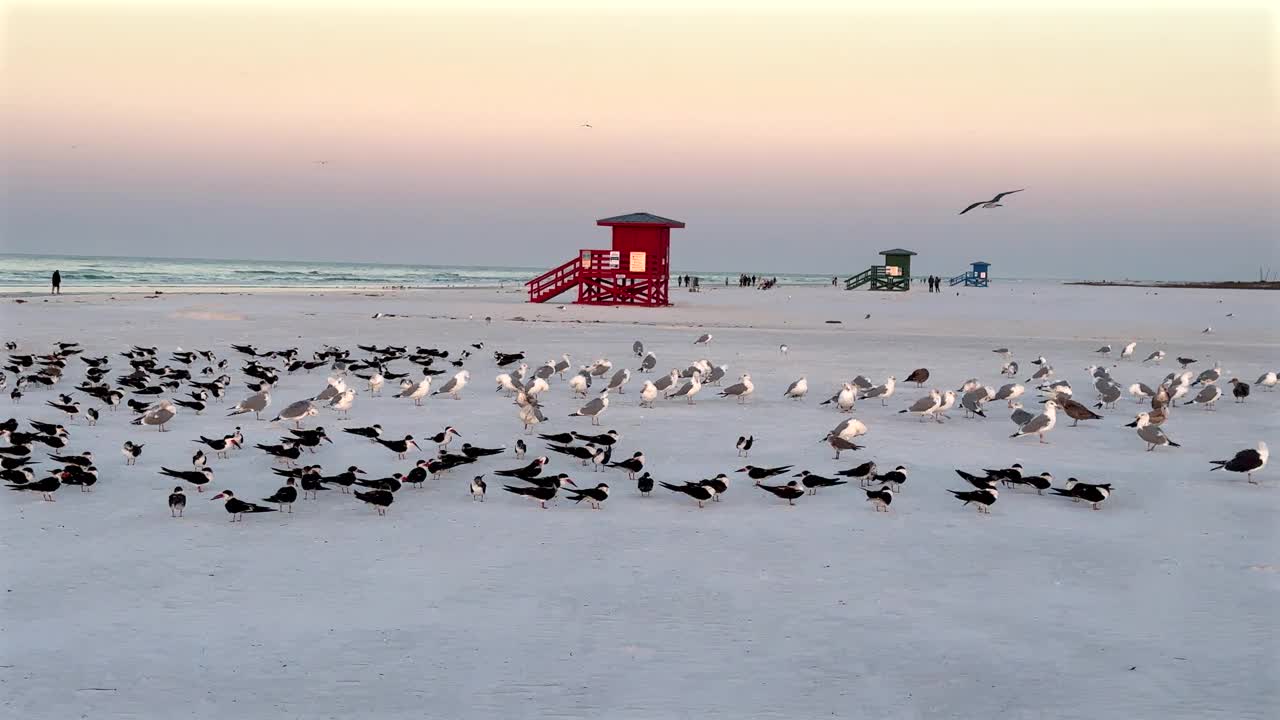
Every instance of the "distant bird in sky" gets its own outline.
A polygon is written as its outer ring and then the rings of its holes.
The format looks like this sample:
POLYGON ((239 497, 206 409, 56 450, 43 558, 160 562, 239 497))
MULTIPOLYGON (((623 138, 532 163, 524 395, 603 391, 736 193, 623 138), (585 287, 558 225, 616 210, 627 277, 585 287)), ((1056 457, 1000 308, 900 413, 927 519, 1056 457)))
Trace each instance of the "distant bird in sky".
POLYGON ((579 127, 589 128, 593 128, 593 126, 588 122, 583 122, 579 127))
POLYGON ((1023 191, 1024 189, 1002 192, 998 194, 990 200, 975 202, 964 209, 958 214, 962 215, 976 208, 980 207, 987 209, 1003 206, 999 201, 1006 196, 1015 193, 1023 191))

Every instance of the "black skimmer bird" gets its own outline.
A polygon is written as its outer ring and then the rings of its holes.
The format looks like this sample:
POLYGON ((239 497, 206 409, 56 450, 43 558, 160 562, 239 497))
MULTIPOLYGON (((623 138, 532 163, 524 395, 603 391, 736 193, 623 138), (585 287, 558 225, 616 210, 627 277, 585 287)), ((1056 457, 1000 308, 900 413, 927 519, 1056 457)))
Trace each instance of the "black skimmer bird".
POLYGON ((570 494, 568 498, 579 504, 584 498, 588 501, 591 508, 596 510, 601 509, 603 502, 608 499, 609 491, 609 486, 604 483, 599 483, 595 488, 581 489, 568 491, 570 494))
POLYGON ((464 443, 461 449, 463 455, 469 458, 476 459, 488 456, 499 455, 505 452, 506 447, 496 448, 489 448, 473 446, 468 443, 464 443))
POLYGON ((229 457, 229 450, 234 447, 239 447, 240 443, 234 435, 228 435, 218 439, 211 439, 201 435, 195 442, 203 444, 211 448, 215 453, 215 457, 223 458, 225 459, 229 457))
POLYGON ((73 485, 80 486, 82 492, 90 492, 92 487, 98 480, 97 469, 93 466, 83 467, 76 465, 70 465, 65 467, 59 476, 60 480, 63 485, 73 485))
POLYGON ((407 435, 401 440, 383 440, 379 438, 374 441, 396 454, 397 459, 404 459, 410 448, 421 451, 419 447, 414 440, 413 435, 407 435))
POLYGON ((545 456, 539 456, 526 466, 517 469, 495 471, 495 475, 507 477, 513 477, 525 480, 531 480, 539 476, 542 472, 543 468, 550 460, 545 456))
POLYGON ((607 463, 608 467, 616 468, 625 470, 628 474, 628 479, 635 479, 638 473, 643 470, 645 463, 645 458, 642 452, 636 451, 632 457, 621 461, 607 463))
POLYGON ((753 436, 740 436, 737 441, 735 446, 739 457, 749 457, 749 453, 754 441, 753 436))
POLYGON ((639 493, 643 496, 648 496, 652 491, 654 487, 655 481, 648 472, 644 472, 637 480, 637 488, 639 493))
POLYGON ((386 490, 392 492, 397 492, 402 487, 403 475, 397 472, 392 474, 390 477, 370 480, 360 479, 355 479, 355 484, 364 487, 380 490, 386 490))
POLYGON ((387 509, 394 503, 394 492, 387 490, 380 490, 360 491, 358 490, 354 492, 355 498, 361 501, 374 506, 378 514, 385 516, 387 509))
POLYGON ((487 488, 483 475, 476 475, 470 483, 470 493, 473 501, 484 501, 487 488))
POLYGON ((769 468, 764 468, 748 465, 734 471, 747 473, 750 478, 757 481, 780 475, 792 469, 793 465, 784 466, 769 468))
POLYGON ((197 469, 206 465, 207 465, 207 457, 203 451, 198 449, 196 453, 192 457, 192 465, 197 469))
POLYGON ((54 502, 53 493, 59 489, 62 483, 60 479, 59 475, 52 475, 33 482, 20 484, 9 484, 9 489, 13 490, 40 493, 43 500, 50 502, 54 502))
POLYGON ((333 443, 332 439, 328 436, 323 426, 318 426, 311 430, 292 429, 288 431, 297 439, 290 441, 295 444, 309 449, 312 453, 321 442, 333 443))
POLYGON ((574 433, 564 432, 566 433, 548 434, 539 434, 538 438, 547 442, 562 445, 570 445, 575 441, 576 437, 574 433))
POLYGON ((74 402, 68 403, 56 403, 52 401, 47 401, 46 405, 54 408, 68 415, 73 423, 80 411, 79 404, 74 402))
POLYGON ((980 477, 959 469, 955 469, 956 474, 966 481, 975 488, 982 490, 991 489, 997 486, 995 484, 999 479, 993 476, 989 472, 986 476, 980 477))
POLYGON ((326 491, 330 489, 324 485, 320 466, 310 466, 305 469, 299 480, 300 486, 303 492, 303 499, 318 499, 318 492, 324 490, 326 491))
POLYGON ((518 438, 514 445, 514 454, 517 459, 523 459, 527 451, 527 446, 523 439, 518 438))
POLYGON ((97 409, 90 407, 85 412, 88 426, 96 426, 100 416, 99 412, 97 409))
POLYGON ((449 444, 455 436, 460 437, 462 435, 451 426, 447 426, 443 431, 427 438, 425 438, 436 444, 440 450, 447 450, 449 444))
POLYGON ((122 447, 121 451, 126 460, 126 465, 132 465, 136 464, 137 459, 142 454, 145 444, 136 444, 131 441, 126 441, 122 447))
POLYGON ((203 486, 213 481, 214 477, 214 473, 212 468, 207 466, 202 466, 197 469, 189 471, 181 471, 170 469, 162 466, 159 473, 165 476, 178 479, 196 486, 199 493, 203 491, 203 486))
POLYGON ((1080 482, 1075 478, 1068 478, 1065 488, 1053 488, 1052 492, 1057 495, 1073 498, 1075 502, 1085 501, 1091 504, 1093 510, 1099 510, 1101 505, 1110 495, 1113 487, 1109 484, 1092 484, 1080 482))
POLYGON ((22 466, 0 470, 0 481, 16 485, 24 485, 33 481, 34 477, 34 473, 31 467, 22 466))
POLYGON ((810 495, 816 495, 818 489, 825 487, 832 487, 845 484, 849 481, 821 476, 810 472, 806 470, 793 476, 801 478, 801 484, 808 490, 810 495))
POLYGON ((686 483, 683 485, 676 485, 665 482, 659 482, 661 486, 671 491, 685 494, 697 501, 699 508, 703 508, 705 502, 709 501, 715 498, 717 494, 714 488, 709 485, 697 483, 686 483))
POLYGON ((515 487, 504 484, 504 489, 508 492, 526 497, 538 502, 542 509, 546 509, 546 503, 554 498, 560 489, 576 485, 568 476, 561 474, 557 479, 556 483, 548 486, 537 485, 529 487, 515 487))
POLYGON ((168 504, 171 511, 171 517, 182 517, 185 509, 186 501, 186 497, 182 487, 177 485, 168 496, 168 504))
MULTIPOLYGON (((420 489, 423 483, 427 480, 429 473, 428 467, 430 462, 421 459, 403 476, 403 483, 414 486, 420 489)), ((436 473, 432 472, 429 474, 433 475, 436 473)))
POLYGON ((860 486, 865 488, 875 475, 877 467, 873 461, 868 461, 849 469, 836 472, 837 475, 845 477, 856 478, 860 479, 860 486))
POLYGON ((196 415, 200 415, 207 406, 206 402, 198 400, 185 400, 177 398, 171 402, 178 406, 194 410, 196 415))
POLYGON ((343 432, 366 438, 373 442, 380 438, 382 433, 382 427, 379 423, 366 427, 344 428, 343 432))
POLYGON ((231 522, 242 521, 244 514, 251 514, 273 512, 278 512, 275 509, 243 501, 235 497, 231 490, 224 490, 209 501, 225 500, 225 509, 231 516, 231 522))
POLYGON ((793 480, 784 485, 766 485, 757 480, 756 486, 782 499, 787 500, 789 505, 794 505, 794 500, 803 496, 806 492, 797 482, 793 480))
POLYGON ((1004 206, 1000 201, 1007 196, 1018 192, 1022 192, 1025 188, 1016 190, 1001 192, 989 200, 974 202, 958 213, 960 216, 976 208, 991 209, 1004 206))
POLYGON ((964 501, 965 506, 974 502, 980 514, 990 514, 990 507, 998 500, 998 490, 994 488, 988 489, 977 489, 970 491, 963 491, 947 490, 951 493, 958 499, 964 501))
POLYGON ((577 440, 603 447, 609 447, 615 444, 620 438, 620 434, 616 430, 611 430, 604 433, 595 435, 587 435, 576 432, 570 434, 577 440))
POLYGON ((872 502, 876 512, 888 512, 893 499, 893 491, 886 486, 876 489, 865 489, 866 501, 872 502))
POLYGON ((276 445, 256 444, 255 447, 274 457, 278 461, 282 461, 287 467, 296 462, 301 456, 301 450, 300 446, 297 442, 287 439, 282 439, 281 443, 276 445))
POLYGON ((1252 484, 1260 484, 1252 479, 1252 473, 1261 471, 1266 465, 1269 458, 1269 450, 1265 442, 1260 441, 1255 448, 1239 451, 1230 460, 1210 461, 1213 466, 1210 471, 1224 469, 1230 472, 1246 473, 1248 482, 1252 484))
POLYGON ((337 484, 343 493, 349 492, 347 489, 354 485, 359 478, 356 476, 365 474, 365 472, 353 464, 347 468, 344 472, 331 476, 322 476, 319 481, 326 484, 330 483, 337 484))
POLYGON ((906 482, 908 473, 907 469, 903 466, 899 465, 889 472, 882 474, 877 474, 869 481, 890 485, 895 493, 900 493, 902 485, 906 482))
POLYGON ((70 465, 83 467, 87 467, 94 464, 92 451, 86 451, 78 455, 61 455, 51 454, 47 456, 55 462, 65 465, 70 465))
POLYGON ((287 512, 292 513, 292 504, 298 499, 298 493, 294 478, 290 477, 286 479, 286 485, 280 488, 271 496, 262 500, 265 502, 277 504, 277 509, 282 511, 285 506, 289 506, 287 512))

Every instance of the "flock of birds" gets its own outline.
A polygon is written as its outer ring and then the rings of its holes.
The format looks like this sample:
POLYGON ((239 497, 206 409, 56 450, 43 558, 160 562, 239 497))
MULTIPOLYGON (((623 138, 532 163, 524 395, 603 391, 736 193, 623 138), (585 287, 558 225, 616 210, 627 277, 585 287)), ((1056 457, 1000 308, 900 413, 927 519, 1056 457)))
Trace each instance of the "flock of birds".
MULTIPOLYGON (((113 356, 90 357, 77 342, 60 342, 43 352, 23 352, 10 341, 0 389, 15 377, 10 397, 17 404, 32 388, 56 392, 76 363, 85 371, 80 384, 41 405, 63 414, 68 424, 96 425, 110 411, 126 407, 133 425, 166 433, 188 410, 198 415, 224 404, 227 417, 252 415, 284 430, 278 441, 252 445, 272 460, 271 472, 284 483, 268 496, 251 501, 226 488, 214 495, 234 522, 249 514, 293 511, 293 504, 335 489, 386 514, 405 485, 418 487, 455 469, 509 453, 524 462, 530 437, 548 420, 542 400, 559 380, 581 404, 570 416, 587 418, 596 426, 631 382, 634 371, 603 358, 576 368, 568 353, 532 369, 522 352, 494 352, 495 391, 512 399, 523 434, 510 446, 451 445, 464 435, 452 425, 421 441, 436 453, 416 459, 409 470, 373 478, 355 464, 328 475, 320 464, 303 463, 334 440, 322 425, 303 427, 323 412, 346 417, 360 394, 420 404, 435 396, 460 400, 472 377, 465 366, 485 345, 478 341, 451 359, 449 351, 422 347, 357 345, 356 351, 326 345, 304 357, 297 348, 261 351, 250 345, 231 345, 231 351, 244 360, 238 368, 209 350, 175 350, 162 360, 159 348, 134 346, 117 354, 130 370, 112 371, 113 356), (271 416, 272 394, 284 375, 323 369, 329 376, 318 394, 294 400, 271 416), (232 404, 232 372, 239 371, 250 394, 232 404), (434 378, 447 374, 450 378, 434 389, 434 378), (604 385, 588 400, 594 384, 604 385)), ((1219 364, 1198 373, 1187 369, 1197 359, 1178 356, 1179 367, 1154 387, 1138 382, 1125 387, 1102 364, 1088 367, 1095 399, 1084 401, 1067 380, 1054 380, 1054 366, 1042 356, 1030 361, 1036 369, 1023 382, 1008 348, 996 348, 1009 382, 993 388, 972 377, 955 390, 931 389, 898 412, 943 424, 957 404, 966 417, 985 417, 992 403, 1004 402, 1017 429, 1010 438, 1036 436, 1043 444, 1063 414, 1075 423, 1103 418, 1097 411, 1116 407, 1125 393, 1148 406, 1128 424, 1148 450, 1178 446, 1163 429, 1177 407, 1198 405, 1212 412, 1228 386, 1237 404, 1250 397, 1250 384, 1225 374, 1219 364), (1019 402, 1037 392, 1044 410, 1032 414, 1019 402)), ((546 450, 519 467, 491 470, 506 492, 546 506, 559 497, 599 510, 610 497, 609 483, 580 488, 568 472, 551 472, 551 456, 558 456, 586 472, 623 472, 642 497, 659 487, 705 506, 727 494, 733 475, 743 475, 761 490, 793 506, 798 499, 856 480, 875 510, 887 512, 910 475, 902 464, 884 473, 871 461, 826 476, 789 466, 763 467, 747 464, 731 473, 679 483, 654 480, 642 450, 614 458, 622 433, 612 431, 537 433, 546 450)), ((0 476, 11 490, 39 495, 48 502, 63 485, 90 492, 100 477, 92 452, 69 452, 72 437, 67 425, 32 418, 23 427, 13 418, 0 423, 0 476), (54 464, 41 472, 39 453, 54 464)), ((1057 488, 1051 473, 1028 473, 1018 464, 972 472, 955 470, 969 488, 947 492, 986 515, 1004 489, 1023 487, 1101 508, 1113 490, 1110 483, 1087 483, 1073 477, 1057 488)), ((704 358, 640 383, 638 405, 651 408, 661 399, 691 403, 708 387, 720 398, 747 404, 757 389, 748 372, 726 387, 727 367, 704 358)), ((167 498, 171 516, 183 517, 187 504, 186 485, 201 493, 215 481, 215 463, 247 449, 242 427, 238 425, 219 437, 197 436, 189 467, 160 466, 159 475, 179 481, 167 498)), ((864 449, 857 441, 869 428, 851 414, 859 402, 877 400, 885 407, 900 389, 896 376, 876 384, 859 374, 820 403, 848 416, 822 438, 836 454, 864 449)), ((398 461, 428 454, 412 434, 387 434, 376 424, 342 428, 342 438, 379 446, 398 461)), ((1210 467, 1243 474, 1252 484, 1270 457, 1266 443, 1260 442, 1210 467)), ((631 349, 638 361, 634 374, 653 376, 659 360, 638 340, 631 349)), ((135 466, 148 444, 130 439, 120 447, 125 466, 135 466)), ((484 501, 488 489, 483 472, 466 482, 472 500, 484 501)), ((781 395, 798 402, 809 395, 807 378, 799 377, 781 395)), ((909 373, 902 384, 924 388, 932 376, 925 367, 909 373)), ((756 438, 745 434, 734 443, 739 457, 750 457, 756 438)), ((1277 372, 1266 372, 1251 385, 1270 391, 1277 385, 1277 372)), ((1135 363, 1136 341, 1122 347, 1119 359, 1135 363)), ((1160 364, 1167 356, 1157 349, 1140 364, 1160 364)), ((715 338, 706 333, 693 342, 705 349, 715 338)), ((1109 344, 1095 350, 1102 358, 1113 354, 1109 344)))

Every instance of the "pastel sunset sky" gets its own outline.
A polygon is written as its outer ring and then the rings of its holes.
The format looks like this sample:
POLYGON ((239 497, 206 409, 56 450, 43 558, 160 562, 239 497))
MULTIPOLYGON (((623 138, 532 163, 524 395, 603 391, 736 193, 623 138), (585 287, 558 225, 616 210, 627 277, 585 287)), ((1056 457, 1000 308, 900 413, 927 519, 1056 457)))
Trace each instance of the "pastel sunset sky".
POLYGON ((0 248, 6 251, 553 267, 582 247, 608 246, 595 218, 643 209, 688 223, 673 239, 674 265, 680 269, 848 274, 872 263, 881 248, 901 245, 918 251, 920 272, 950 273, 981 257, 1001 276, 1255 279, 1259 265, 1280 269, 1277 13, 1261 2, 1224 9, 1220 3, 989 3, 961 12, 955 3, 842 2, 556 3, 554 7, 489 2, 18 2, 8 1, 0 18, 3 184, 0 248), (956 215, 967 203, 1024 186, 1003 208, 956 215))

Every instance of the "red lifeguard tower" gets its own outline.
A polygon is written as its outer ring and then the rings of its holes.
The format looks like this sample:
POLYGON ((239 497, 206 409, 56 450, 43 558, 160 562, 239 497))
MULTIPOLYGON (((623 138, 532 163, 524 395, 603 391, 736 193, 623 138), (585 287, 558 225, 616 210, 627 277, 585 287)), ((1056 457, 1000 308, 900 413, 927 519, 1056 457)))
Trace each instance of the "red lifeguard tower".
POLYGON ((542 303, 578 286, 578 304, 609 305, 627 305, 657 307, 669 305, 669 246, 671 228, 685 228, 685 223, 644 212, 638 212, 598 220, 597 225, 612 228, 612 249, 581 249, 578 256, 526 283, 530 302, 542 303))

